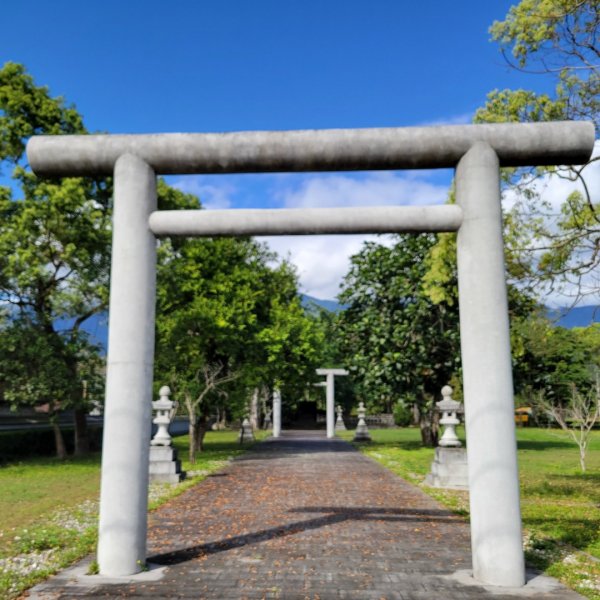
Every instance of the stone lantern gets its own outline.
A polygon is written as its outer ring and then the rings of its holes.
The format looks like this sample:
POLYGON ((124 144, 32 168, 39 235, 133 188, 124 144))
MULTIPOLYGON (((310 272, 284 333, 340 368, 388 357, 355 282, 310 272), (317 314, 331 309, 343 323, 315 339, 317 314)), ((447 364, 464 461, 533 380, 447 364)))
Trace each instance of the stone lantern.
POLYGON ((157 425, 158 429, 155 435, 151 441, 152 446, 171 446, 171 436, 169 435, 168 428, 176 413, 178 404, 170 399, 171 391, 168 386, 162 386, 159 391, 159 400, 152 402, 152 407, 156 414, 153 423, 157 425))
POLYGON ((452 398, 453 389, 447 385, 441 389, 442 396, 442 400, 436 403, 437 408, 443 414, 439 422, 444 428, 443 434, 438 444, 443 447, 459 447, 462 445, 456 434, 455 428, 460 422, 457 415, 461 408, 461 404, 452 398))
POLYGON ((354 437, 354 441, 371 441, 371 439, 365 419, 366 414, 366 410, 363 402, 360 401, 358 411, 358 422, 354 437))
POLYGON ((254 441, 254 437, 253 430, 252 426, 250 422, 248 413, 246 412, 242 421, 239 433, 238 438, 239 443, 241 444, 245 442, 254 441))
POLYGON ((185 477, 185 473, 181 472, 181 464, 177 457, 177 452, 171 445, 171 437, 168 432, 168 428, 176 413, 178 404, 170 399, 171 391, 168 386, 162 386, 159 391, 159 399, 151 403, 156 415, 152 422, 159 428, 150 443, 149 466, 149 481, 155 483, 178 483, 185 477))
POLYGON ((468 490, 468 473, 467 454, 456 434, 455 428, 459 423, 458 413, 463 411, 460 403, 452 399, 452 388, 446 384, 441 391, 443 399, 435 404, 441 413, 440 424, 444 427, 444 431, 435 450, 435 456, 431 466, 431 470, 424 482, 433 487, 464 490, 468 490))
POLYGON ((337 417, 335 425, 335 430, 341 431, 345 431, 346 429, 345 422, 344 424, 343 417, 343 410, 341 405, 337 405, 336 409, 337 415, 337 417))

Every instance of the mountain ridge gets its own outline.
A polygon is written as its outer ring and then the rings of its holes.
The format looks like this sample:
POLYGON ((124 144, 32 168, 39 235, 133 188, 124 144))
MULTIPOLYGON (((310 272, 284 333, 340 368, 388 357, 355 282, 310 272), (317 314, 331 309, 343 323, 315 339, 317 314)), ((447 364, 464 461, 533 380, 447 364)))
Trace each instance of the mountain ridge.
MULTIPOLYGON (((600 323, 600 307, 593 305, 571 308, 547 308, 546 313, 548 317, 555 325, 571 329, 575 327, 586 327, 594 323, 600 323)), ((102 349, 106 352, 108 337, 108 313, 100 313, 85 321, 81 328, 91 337, 92 341, 100 345, 102 349)), ((321 299, 305 294, 300 294, 302 303, 307 311, 315 313, 322 309, 336 314, 346 307, 335 300, 321 299)), ((71 320, 58 320, 57 329, 67 329, 71 324, 71 320)))

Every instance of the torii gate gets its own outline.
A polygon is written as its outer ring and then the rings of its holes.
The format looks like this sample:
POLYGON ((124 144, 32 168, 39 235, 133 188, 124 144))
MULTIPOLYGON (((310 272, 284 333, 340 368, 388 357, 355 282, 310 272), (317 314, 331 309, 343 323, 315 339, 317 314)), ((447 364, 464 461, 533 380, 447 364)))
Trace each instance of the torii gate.
POLYGON ((473 574, 478 581, 499 586, 519 586, 525 583, 513 409, 512 376, 502 233, 499 168, 538 165, 581 164, 590 158, 594 142, 594 125, 590 122, 553 122, 528 124, 496 124, 410 128, 248 132, 204 134, 32 136, 26 153, 33 171, 40 176, 114 176, 113 244, 98 554, 100 573, 109 576, 130 575, 142 570, 146 557, 148 469, 154 341, 156 258, 156 235, 273 235, 458 231, 457 248, 461 345, 469 472, 473 574), (156 175, 168 174, 418 169, 456 168, 456 205, 282 210, 156 211, 156 175))
POLYGON ((319 375, 326 376, 326 382, 322 382, 326 388, 326 432, 327 438, 331 438, 335 437, 335 385, 334 376, 346 376, 350 374, 346 369, 334 368, 320 368, 315 371, 319 375))

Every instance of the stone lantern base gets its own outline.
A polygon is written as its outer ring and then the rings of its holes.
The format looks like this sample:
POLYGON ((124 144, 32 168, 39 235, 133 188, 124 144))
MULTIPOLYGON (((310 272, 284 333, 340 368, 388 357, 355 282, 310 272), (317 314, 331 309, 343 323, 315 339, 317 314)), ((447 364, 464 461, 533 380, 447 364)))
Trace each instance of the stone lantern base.
POLYGON ((465 448, 451 447, 437 447, 435 450, 435 457, 431 467, 431 471, 425 479, 425 483, 431 487, 464 490, 468 490, 468 475, 467 454, 465 448))
POLYGON ((150 446, 149 479, 150 483, 168 483, 173 484, 178 483, 185 478, 185 472, 181 472, 181 464, 177 457, 177 452, 172 446, 150 446))
POLYGON ((341 419, 337 419, 335 425, 335 430, 338 431, 346 431, 347 429, 343 420, 341 419))
POLYGON ((250 442, 255 440, 252 427, 248 418, 244 418, 238 436, 238 440, 241 444, 246 442, 250 442))
POLYGON ((369 431, 363 419, 357 426, 353 440, 354 441, 372 441, 369 431))

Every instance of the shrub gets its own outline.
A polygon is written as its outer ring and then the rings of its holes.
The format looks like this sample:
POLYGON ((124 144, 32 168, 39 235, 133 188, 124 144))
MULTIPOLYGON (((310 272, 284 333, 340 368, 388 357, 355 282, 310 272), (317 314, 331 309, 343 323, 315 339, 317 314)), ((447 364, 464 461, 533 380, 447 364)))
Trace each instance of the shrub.
MULTIPOLYGON (((54 431, 43 429, 14 431, 0 432, 0 463, 31 456, 53 456, 55 451, 54 431)), ((102 427, 90 427, 88 431, 90 439, 90 450, 97 450, 101 449, 102 427)), ((68 452, 72 452, 74 448, 74 429, 70 428, 62 430, 68 452)))
POLYGON ((413 416, 410 407, 406 406, 402 401, 398 401, 394 406, 393 411, 395 425, 402 427, 406 427, 412 425, 413 421, 413 416))

